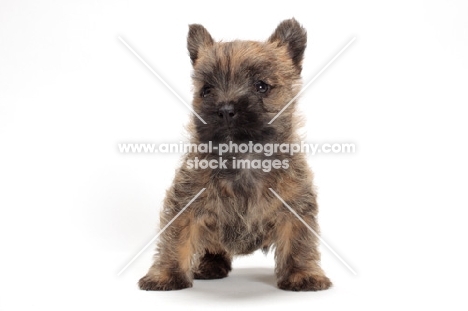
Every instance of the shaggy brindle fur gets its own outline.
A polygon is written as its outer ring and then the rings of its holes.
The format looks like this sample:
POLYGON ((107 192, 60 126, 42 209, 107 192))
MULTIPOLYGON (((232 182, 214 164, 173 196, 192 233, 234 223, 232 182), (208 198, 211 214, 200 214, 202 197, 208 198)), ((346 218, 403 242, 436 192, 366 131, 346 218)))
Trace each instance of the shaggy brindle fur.
MULTIPOLYGON (((231 269, 233 255, 248 254, 260 249, 267 250, 273 247, 275 252, 277 283, 280 289, 299 291, 315 291, 329 288, 331 283, 319 265, 320 258, 317 237, 268 190, 272 188, 318 233, 317 204, 312 182, 313 176, 302 154, 289 155, 284 153, 277 153, 269 157, 263 154, 234 153, 222 155, 224 159, 271 159, 288 160, 289 167, 265 172, 261 169, 231 169, 232 162, 227 162, 228 169, 194 169, 184 164, 177 172, 173 183, 166 196, 161 216, 161 227, 165 226, 203 187, 207 189, 162 233, 154 263, 146 275, 139 282, 140 288, 146 290, 173 290, 191 287, 193 278, 202 279, 214 279, 226 277, 231 269)), ((306 43, 306 32, 295 19, 289 19, 282 22, 266 42, 249 41, 215 42, 202 25, 190 25, 188 37, 188 49, 194 70, 193 75, 194 92, 193 108, 208 124, 203 124, 197 117, 193 117, 190 127, 193 143, 204 143, 211 141, 215 144, 232 141, 236 143, 291 143, 300 141, 295 129, 299 122, 295 114, 295 101, 271 124, 267 123, 300 91, 302 61, 306 43)), ((184 159, 219 159, 219 154, 213 153, 187 153, 184 159)))

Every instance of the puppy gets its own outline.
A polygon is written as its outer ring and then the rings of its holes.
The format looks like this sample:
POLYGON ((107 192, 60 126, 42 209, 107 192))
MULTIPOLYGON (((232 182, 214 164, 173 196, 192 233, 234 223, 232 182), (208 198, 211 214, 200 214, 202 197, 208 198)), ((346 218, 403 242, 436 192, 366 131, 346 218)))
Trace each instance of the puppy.
POLYGON ((295 112, 296 101, 292 102, 274 121, 270 122, 300 91, 302 62, 306 43, 306 30, 294 19, 282 21, 266 42, 248 41, 215 42, 207 30, 199 24, 189 25, 188 49, 193 68, 193 108, 203 121, 194 115, 189 126, 192 144, 211 144, 212 150, 208 152, 192 150, 184 156, 184 165, 178 169, 172 185, 167 192, 161 216, 161 227, 170 224, 160 237, 154 262, 147 274, 139 282, 139 287, 144 290, 173 290, 191 287, 193 279, 216 279, 226 277, 231 269, 232 256, 252 253, 259 249, 266 251, 273 249, 275 253, 277 284, 280 289, 296 291, 314 291, 328 289, 332 284, 321 269, 317 236, 277 198, 270 188, 280 196, 314 232, 318 232, 316 195, 313 189, 313 176, 302 153, 292 155, 277 150, 268 156, 262 153, 231 150, 220 156, 216 149, 224 144, 289 144, 300 140, 296 131, 299 122, 295 112), (224 165, 203 168, 193 166, 195 158, 199 164, 203 161, 225 161, 224 165), (264 168, 265 159, 277 164, 268 170, 264 168))

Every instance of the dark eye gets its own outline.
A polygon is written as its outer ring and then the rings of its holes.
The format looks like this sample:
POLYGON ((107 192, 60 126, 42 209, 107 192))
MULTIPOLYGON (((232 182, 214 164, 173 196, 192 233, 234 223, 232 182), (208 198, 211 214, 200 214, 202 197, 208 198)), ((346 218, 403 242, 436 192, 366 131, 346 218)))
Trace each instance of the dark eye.
POLYGON ((211 86, 205 86, 201 89, 200 93, 200 97, 204 98, 211 94, 212 88, 211 86))
POLYGON ((255 83, 256 91, 259 93, 266 93, 270 88, 270 86, 264 82, 260 80, 255 83))

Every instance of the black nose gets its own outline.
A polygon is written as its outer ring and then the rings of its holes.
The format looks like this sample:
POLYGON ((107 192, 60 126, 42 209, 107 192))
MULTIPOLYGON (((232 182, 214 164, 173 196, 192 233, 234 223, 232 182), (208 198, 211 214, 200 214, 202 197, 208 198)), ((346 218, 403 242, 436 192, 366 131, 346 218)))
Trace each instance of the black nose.
POLYGON ((232 120, 236 113, 235 114, 234 108, 232 104, 224 104, 219 108, 218 113, 218 117, 224 119, 225 122, 229 124, 232 120))

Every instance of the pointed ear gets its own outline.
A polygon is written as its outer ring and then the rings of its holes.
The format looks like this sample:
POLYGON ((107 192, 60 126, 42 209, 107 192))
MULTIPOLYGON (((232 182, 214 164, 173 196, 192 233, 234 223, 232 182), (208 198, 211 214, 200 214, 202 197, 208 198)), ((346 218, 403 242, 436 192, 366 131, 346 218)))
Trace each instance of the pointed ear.
POLYGON ((280 46, 286 46, 293 63, 300 72, 302 68, 302 63, 303 57, 307 42, 307 34, 305 29, 293 18, 292 19, 286 20, 280 23, 274 32, 267 41, 272 43, 276 42, 280 46))
POLYGON ((209 33, 202 25, 198 24, 189 24, 189 29, 187 41, 187 46, 192 64, 194 65, 199 55, 199 51, 202 47, 207 46, 213 45, 214 41, 209 33))

